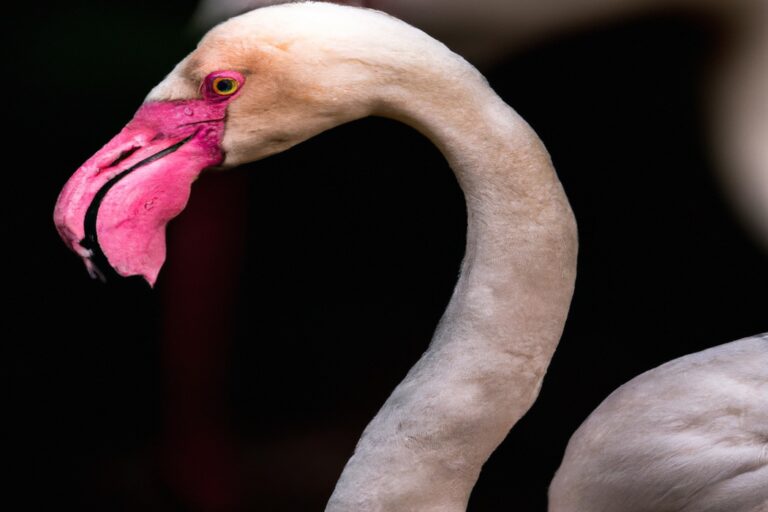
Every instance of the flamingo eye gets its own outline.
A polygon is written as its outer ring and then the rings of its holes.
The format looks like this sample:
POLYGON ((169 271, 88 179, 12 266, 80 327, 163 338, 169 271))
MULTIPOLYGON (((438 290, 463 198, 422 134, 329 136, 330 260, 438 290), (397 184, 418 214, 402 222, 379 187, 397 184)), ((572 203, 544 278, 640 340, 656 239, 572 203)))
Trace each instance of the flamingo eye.
POLYGON ((211 85, 213 92, 221 96, 228 96, 233 94, 239 89, 240 85, 238 81, 232 78, 226 77, 219 77, 214 79, 211 85))

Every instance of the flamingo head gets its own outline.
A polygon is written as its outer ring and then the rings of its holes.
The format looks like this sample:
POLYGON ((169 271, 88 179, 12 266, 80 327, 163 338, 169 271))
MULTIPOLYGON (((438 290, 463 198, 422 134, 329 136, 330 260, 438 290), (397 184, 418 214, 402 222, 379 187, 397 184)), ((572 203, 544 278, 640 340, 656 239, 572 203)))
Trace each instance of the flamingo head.
POLYGON ((214 27, 199 44, 148 96, 126 127, 76 171, 62 190, 55 207, 54 220, 62 239, 83 259, 92 276, 115 273, 121 276, 140 275, 153 286, 165 258, 165 225, 185 208, 193 181, 207 167, 232 167, 272 155, 339 124, 373 114, 406 120, 392 105, 412 105, 414 109, 423 108, 412 101, 413 91, 438 90, 430 72, 459 58, 423 32, 378 11, 318 2, 304 2, 257 9, 214 27))

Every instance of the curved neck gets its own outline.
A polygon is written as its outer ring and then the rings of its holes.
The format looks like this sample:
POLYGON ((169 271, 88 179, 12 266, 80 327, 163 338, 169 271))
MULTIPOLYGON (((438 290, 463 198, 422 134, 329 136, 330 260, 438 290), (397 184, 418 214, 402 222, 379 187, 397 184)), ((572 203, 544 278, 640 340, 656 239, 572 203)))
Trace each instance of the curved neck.
POLYGON ((490 89, 484 79, 464 61, 454 59, 439 72, 419 70, 382 98, 379 114, 405 121, 430 138, 442 151, 457 176, 466 199, 468 214, 467 247, 458 283, 427 351, 401 382, 366 429, 343 472, 326 510, 336 512, 400 511, 443 512, 463 511, 483 463, 535 400, 545 372, 561 334, 573 291, 577 247, 575 221, 545 148, 530 127, 490 89))

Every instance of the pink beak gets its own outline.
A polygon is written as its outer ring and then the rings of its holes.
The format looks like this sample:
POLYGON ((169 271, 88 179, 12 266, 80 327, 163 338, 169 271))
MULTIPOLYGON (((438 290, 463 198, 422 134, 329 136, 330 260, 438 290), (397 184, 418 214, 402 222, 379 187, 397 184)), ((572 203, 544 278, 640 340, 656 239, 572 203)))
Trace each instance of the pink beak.
POLYGON ((122 276, 141 275, 150 285, 154 284, 165 258, 165 225, 185 208, 192 183, 205 168, 219 164, 224 159, 219 145, 223 137, 226 103, 213 103, 201 100, 145 103, 122 131, 78 169, 62 189, 55 207, 54 221, 64 242, 82 257, 91 276, 103 278, 113 271, 122 276))

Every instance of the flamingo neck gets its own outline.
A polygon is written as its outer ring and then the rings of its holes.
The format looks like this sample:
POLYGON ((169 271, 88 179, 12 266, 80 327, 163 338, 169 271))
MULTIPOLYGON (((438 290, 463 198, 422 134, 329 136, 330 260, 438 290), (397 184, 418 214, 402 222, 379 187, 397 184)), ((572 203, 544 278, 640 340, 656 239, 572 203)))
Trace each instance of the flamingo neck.
POLYGON ((489 88, 484 79, 464 61, 456 60, 439 70, 413 72, 402 86, 385 94, 379 114, 399 119, 421 131, 440 148, 458 178, 466 199, 468 215, 467 247, 458 283, 426 353, 401 382, 366 429, 343 472, 326 509, 333 512, 406 511, 464 511, 482 465, 537 397, 543 377, 562 332, 574 286, 577 247, 575 222, 571 210, 545 148, 531 128, 489 88))

